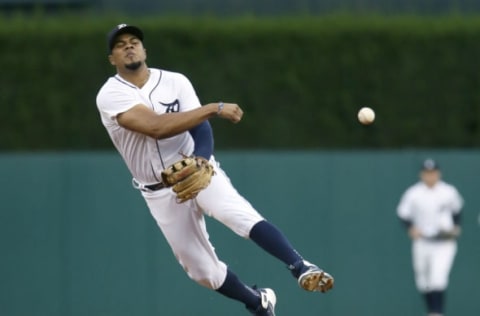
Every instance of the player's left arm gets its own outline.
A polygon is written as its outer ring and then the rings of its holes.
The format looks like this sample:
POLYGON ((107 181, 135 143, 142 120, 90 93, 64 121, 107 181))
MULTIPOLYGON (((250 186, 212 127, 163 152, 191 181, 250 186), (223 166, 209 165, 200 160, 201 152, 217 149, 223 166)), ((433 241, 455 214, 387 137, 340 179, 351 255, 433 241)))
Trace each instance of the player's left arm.
POLYGON ((452 207, 452 215, 453 221, 456 227, 460 227, 460 224, 462 212, 464 204, 464 200, 463 198, 456 188, 453 188, 452 207))
POLYGON ((462 210, 464 202, 463 198, 456 189, 457 188, 452 187, 452 191, 451 200, 450 206, 452 219, 454 226, 450 231, 442 231, 438 233, 438 238, 443 239, 455 239, 459 237, 461 233, 461 220, 462 210))
POLYGON ((202 157, 209 160, 213 152, 214 145, 213 134, 212 128, 208 120, 207 120, 193 128, 188 131, 192 137, 194 141, 194 148, 193 155, 202 157))
POLYGON ((463 198, 456 188, 454 188, 454 204, 453 208, 452 217, 454 225, 454 229, 453 229, 455 237, 456 237, 460 236, 461 232, 461 226, 462 212, 464 204, 464 200, 463 198))
MULTIPOLYGON (((208 120, 206 120, 198 125, 188 130, 194 141, 194 148, 193 155, 202 157, 209 160, 213 153, 214 145, 213 133, 212 128, 208 120)), ((178 74, 179 89, 178 93, 182 111, 194 109, 202 106, 200 101, 192 84, 188 78, 182 74, 178 74)))

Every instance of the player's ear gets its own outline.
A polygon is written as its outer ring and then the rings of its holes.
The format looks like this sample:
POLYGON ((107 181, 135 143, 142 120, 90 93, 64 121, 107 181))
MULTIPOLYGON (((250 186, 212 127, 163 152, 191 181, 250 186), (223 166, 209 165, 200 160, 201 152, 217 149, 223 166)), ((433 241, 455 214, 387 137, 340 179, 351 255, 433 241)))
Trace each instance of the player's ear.
POLYGON ((110 54, 108 57, 108 59, 111 65, 115 66, 115 63, 112 55, 110 54))

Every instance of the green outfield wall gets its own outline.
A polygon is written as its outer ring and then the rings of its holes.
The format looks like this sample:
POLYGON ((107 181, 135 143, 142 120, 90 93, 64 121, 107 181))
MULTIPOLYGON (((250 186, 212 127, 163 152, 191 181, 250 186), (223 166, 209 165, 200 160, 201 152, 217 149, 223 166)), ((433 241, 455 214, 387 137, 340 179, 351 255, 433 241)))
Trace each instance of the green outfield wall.
MULTIPOLYGON (((480 151, 393 150, 388 151, 221 151, 216 155, 240 192, 287 234, 297 249, 309 259, 319 264, 336 277, 336 288, 325 295, 303 292, 283 265, 250 242, 239 237, 209 218, 210 236, 218 253, 246 283, 275 288, 278 298, 278 315, 379 316, 422 315, 422 303, 415 290, 410 263, 409 242, 395 215, 395 207, 403 190, 416 180, 419 162, 427 156, 436 158, 442 164, 445 179, 457 185, 466 202, 464 213, 464 231, 459 243, 459 252, 452 273, 448 301, 447 316, 480 315, 480 230, 478 219, 480 208, 479 182, 480 168, 480 151)), ((13 154, 0 154, 0 195, 0 316, 162 316, 247 315, 243 307, 191 282, 174 259, 140 195, 130 186, 130 177, 118 155, 113 152, 87 152, 13 154)))

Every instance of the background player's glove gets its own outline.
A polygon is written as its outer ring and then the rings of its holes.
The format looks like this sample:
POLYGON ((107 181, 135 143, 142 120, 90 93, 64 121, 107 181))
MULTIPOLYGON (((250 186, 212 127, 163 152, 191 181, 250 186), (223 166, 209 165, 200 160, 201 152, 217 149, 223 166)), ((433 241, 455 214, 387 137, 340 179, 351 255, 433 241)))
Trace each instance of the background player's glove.
POLYGON ((460 234, 460 229, 458 226, 453 229, 448 231, 440 231, 436 236, 435 234, 434 239, 439 240, 452 240, 458 238, 460 234))
POLYGON ((177 202, 182 203, 188 200, 195 198, 201 190, 205 189, 209 185, 211 178, 215 173, 212 165, 204 158, 195 156, 191 157, 184 156, 184 158, 176 162, 164 170, 161 174, 163 182, 167 187, 172 187, 172 189, 177 195, 177 202))

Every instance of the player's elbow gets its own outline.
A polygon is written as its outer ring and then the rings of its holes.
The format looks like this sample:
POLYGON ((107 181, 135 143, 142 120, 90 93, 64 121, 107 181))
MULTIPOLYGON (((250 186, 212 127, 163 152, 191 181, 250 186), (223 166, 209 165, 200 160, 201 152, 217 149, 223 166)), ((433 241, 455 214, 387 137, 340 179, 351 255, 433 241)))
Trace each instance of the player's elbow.
POLYGON ((171 137, 175 135, 175 134, 170 131, 169 129, 156 126, 152 126, 151 128, 147 130, 145 134, 146 134, 151 137, 157 139, 163 139, 171 137))
POLYGON ((137 120, 129 126, 132 130, 153 138, 158 139, 162 139, 167 138, 171 136, 170 129, 168 126, 168 122, 159 120, 159 117, 148 117, 141 120, 137 120))

